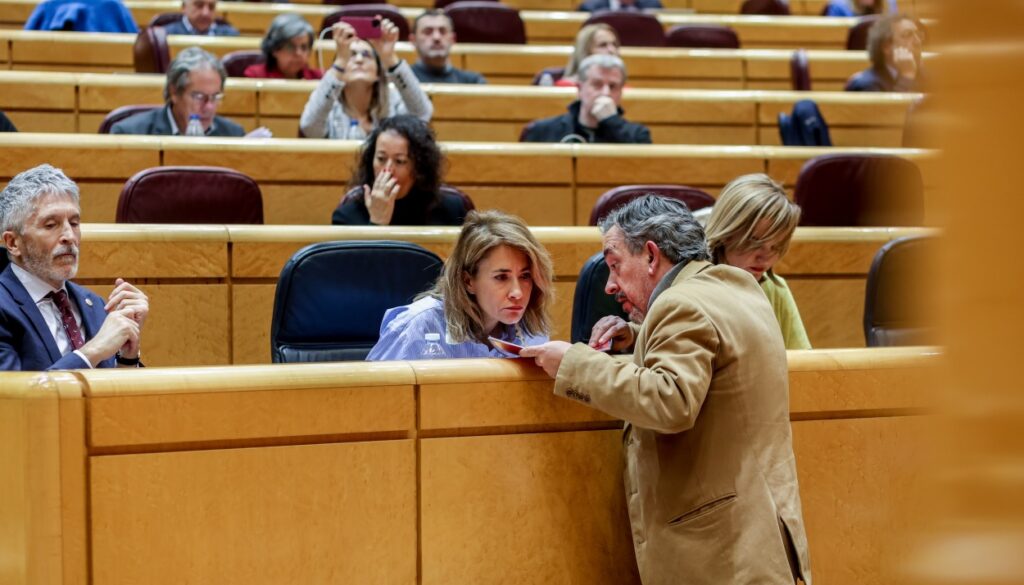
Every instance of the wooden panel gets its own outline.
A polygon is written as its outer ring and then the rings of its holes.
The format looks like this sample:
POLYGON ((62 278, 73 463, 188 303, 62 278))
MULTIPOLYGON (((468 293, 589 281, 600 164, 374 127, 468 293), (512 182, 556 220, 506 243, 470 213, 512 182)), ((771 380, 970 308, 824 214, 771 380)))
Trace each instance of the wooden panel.
POLYGON ((91 458, 93 573, 96 583, 116 584, 145 583, 154 585, 187 583, 256 584, 349 582, 411 584, 416 582, 416 503, 415 452, 412 440, 368 443, 334 444, 96 457, 91 458))
POLYGON ((123 179, 114 181, 77 181, 80 189, 80 203, 83 219, 92 223, 116 223, 116 212, 119 196, 127 177, 123 179))
POLYGON ((231 138, 174 139, 169 137, 165 142, 164 165, 208 165, 214 163, 240 171, 258 181, 283 182, 326 182, 344 184, 349 179, 352 162, 359 145, 353 141, 321 141, 290 139, 258 140, 231 138))
MULTIPOLYGON (((228 296, 228 286, 224 284, 170 284, 134 283, 149 297, 150 311, 142 332, 144 361, 148 366, 223 365, 230 364, 230 312, 228 296)), ((112 284, 88 282, 89 288, 106 299, 113 287, 112 284)))
POLYGON ((588 145, 582 148, 576 147, 577 160, 576 175, 578 185, 621 185, 643 183, 676 183, 694 186, 723 186, 738 175, 764 171, 763 155, 754 150, 740 147, 718 151, 714 157, 702 155, 699 147, 690 148, 683 146, 666 148, 637 145, 588 145))
POLYGON ((22 108, 34 109, 39 110, 44 109, 73 110, 75 106, 75 88, 73 82, 73 76, 56 74, 32 76, 31 80, 3 78, 0 82, 0 109, 8 110, 22 108))
POLYGON ((276 225, 302 225, 315 224, 330 225, 332 214, 348 189, 346 184, 318 185, 301 185, 269 184, 264 182, 260 186, 263 197, 264 223, 276 225))
POLYGON ((143 169, 159 165, 159 142, 157 138, 140 136, 124 137, 88 136, 76 136, 74 144, 62 146, 54 137, 60 135, 26 135, 19 133, 13 136, 9 134, 0 137, 0 178, 8 179, 25 170, 43 163, 49 163, 63 170, 71 179, 122 177, 126 178, 143 169))
POLYGON ((125 240, 107 230, 87 228, 84 235, 78 277, 83 279, 114 278, 137 279, 141 278, 226 277, 228 272, 227 232, 221 226, 211 227, 211 232, 220 232, 223 240, 210 242, 184 241, 171 238, 162 240, 155 235, 161 232, 155 230, 154 237, 148 241, 134 241, 127 245, 125 240))
POLYGON ((232 287, 232 343, 234 364, 258 364, 271 362, 270 341, 274 297, 277 284, 237 284, 232 287))
POLYGON ((73 111, 62 112, 23 111, 6 111, 6 115, 20 132, 39 132, 74 133, 78 131, 76 124, 76 118, 73 111))
POLYGON ((863 316, 866 278, 859 277, 819 279, 786 278, 791 289, 813 348, 831 348, 864 347, 863 316))
POLYGON ((512 187, 484 186, 465 186, 459 185, 471 198, 477 209, 499 209, 519 216, 530 226, 565 226, 573 224, 573 215, 574 201, 571 187, 536 187, 532 186, 512 187))
POLYGON ((512 144, 490 145, 474 143, 453 143, 446 151, 450 166, 446 181, 460 186, 484 183, 515 184, 570 184, 572 180, 571 145, 532 145, 512 144))
POLYGON ((621 479, 621 430, 435 439, 421 441, 422 555, 422 584, 429 585, 456 583, 494 584, 545 584, 549 583, 638 584, 621 479))

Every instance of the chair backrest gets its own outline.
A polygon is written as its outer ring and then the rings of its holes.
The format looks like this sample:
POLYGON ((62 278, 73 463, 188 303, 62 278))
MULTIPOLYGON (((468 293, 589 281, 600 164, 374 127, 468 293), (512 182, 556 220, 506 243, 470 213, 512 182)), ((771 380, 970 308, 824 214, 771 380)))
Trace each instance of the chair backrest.
POLYGON ((363 360, 378 339, 381 322, 386 310, 412 302, 415 296, 431 287, 441 273, 442 260, 435 254, 413 243, 389 241, 338 241, 312 244, 298 251, 283 267, 276 289, 271 330, 272 362, 282 363, 363 360))
POLYGON ((666 45, 665 31, 661 23, 654 15, 642 12, 603 10, 593 14, 584 22, 583 26, 600 23, 606 24, 615 30, 621 44, 625 46, 662 47, 666 45))
POLYGON ((883 15, 874 14, 860 17, 855 25, 848 30, 846 46, 846 50, 866 50, 867 46, 867 38, 870 29, 874 24, 883 15))
POLYGON ((170 52, 165 29, 159 26, 149 26, 138 33, 136 40, 133 46, 133 60, 135 72, 140 73, 153 73, 166 74, 170 61, 170 52))
POLYGON ((934 281, 928 275, 934 264, 936 242, 934 237, 905 237, 886 243, 876 254, 867 277, 863 324, 866 343, 869 347, 920 345, 935 343, 935 328, 930 322, 934 281))
POLYGON ((500 3, 486 0, 460 0, 447 6, 445 10, 451 20, 459 42, 501 44, 526 44, 527 40, 525 27, 517 9, 500 3))
POLYGON ((666 34, 666 45, 671 47, 692 48, 714 48, 737 49, 741 46, 739 38, 735 31, 730 27, 719 25, 675 25, 666 34))
POLYGON ((347 17, 373 17, 378 15, 391 21, 399 28, 399 41, 407 41, 409 37, 410 27, 408 22, 396 6, 384 3, 363 3, 345 5, 324 17, 321 26, 321 32, 347 17))
POLYGON ((918 226, 922 224, 924 213, 922 175, 916 164, 911 161, 893 156, 862 154, 831 154, 813 158, 805 163, 799 174, 795 188, 794 200, 802 209, 800 225, 807 226, 918 226))
MULTIPOLYGON (((322 0, 321 4, 328 5, 333 5, 344 6, 351 5, 366 4, 366 0, 322 0)), ((252 0, 246 0, 249 1, 254 1, 252 0)))
POLYGON ((167 166, 150 168, 137 173, 126 182, 120 194, 116 215, 117 223, 204 223, 227 224, 263 224, 262 194, 259 187, 253 179, 233 169, 214 167, 167 166))
POLYGON ((570 336, 573 343, 588 341, 594 325, 600 318, 609 315, 615 315, 628 320, 628 316, 613 296, 603 292, 609 276, 609 271, 604 259, 603 253, 597 253, 586 261, 580 271, 577 281, 573 300, 572 319, 570 336))
POLYGON ((654 194, 679 200, 685 203, 691 211, 714 205, 715 201, 713 197, 704 191, 696 188, 681 185, 661 184, 640 184, 616 187, 602 194, 595 203, 590 214, 589 225, 593 226, 598 224, 599 220, 618 208, 632 200, 647 194, 654 194))
POLYGON ((98 130, 98 133, 105 134, 109 134, 112 126, 118 122, 134 115, 163 107, 162 103, 161 105, 129 105, 119 107, 107 114, 103 120, 98 130))
POLYGON ((811 91, 811 79, 807 52, 803 49, 798 49, 793 52, 790 61, 791 86, 794 91, 811 91))
POLYGON ((545 75, 550 76, 551 83, 555 83, 564 77, 565 67, 546 67, 536 74, 531 82, 531 85, 540 86, 545 75))
MULTIPOLYGON (((462 0, 435 0, 433 7, 436 8, 445 8, 450 5, 462 0)), ((483 1, 487 1, 498 2, 501 0, 480 0, 483 1)))
POLYGON ((258 50, 244 50, 240 51, 234 51, 227 54, 220 60, 229 77, 244 77, 244 71, 251 65, 263 63, 265 59, 263 53, 258 50))
MULTIPOLYGON (((475 205, 469 195, 456 187, 446 184, 441 184, 438 191, 443 195, 455 196, 461 199, 463 204, 463 216, 469 212, 475 209, 475 205)), ((363 189, 357 186, 350 189, 344 196, 343 201, 363 197, 363 189)))
POLYGON ((790 10, 788 4, 779 0, 745 0, 741 6, 740 13, 745 14, 770 15, 790 15, 790 10))

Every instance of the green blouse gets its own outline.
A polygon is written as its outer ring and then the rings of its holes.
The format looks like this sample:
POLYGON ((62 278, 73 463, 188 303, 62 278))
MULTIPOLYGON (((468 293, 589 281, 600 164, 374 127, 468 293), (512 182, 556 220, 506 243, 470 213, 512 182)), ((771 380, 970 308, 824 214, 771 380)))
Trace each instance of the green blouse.
POLYGON ((786 282, 782 277, 775 275, 774 279, 766 275, 760 282, 761 288, 765 293, 772 307, 780 326, 787 349, 812 349, 801 319, 796 303, 786 282))

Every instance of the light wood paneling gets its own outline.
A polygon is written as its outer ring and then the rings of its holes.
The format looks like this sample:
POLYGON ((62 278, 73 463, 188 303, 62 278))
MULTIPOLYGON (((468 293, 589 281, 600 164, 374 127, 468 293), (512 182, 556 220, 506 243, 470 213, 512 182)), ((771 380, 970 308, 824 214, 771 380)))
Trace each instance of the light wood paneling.
POLYGON ((270 338, 276 284, 237 284, 232 287, 232 334, 233 364, 263 364, 271 362, 270 338))

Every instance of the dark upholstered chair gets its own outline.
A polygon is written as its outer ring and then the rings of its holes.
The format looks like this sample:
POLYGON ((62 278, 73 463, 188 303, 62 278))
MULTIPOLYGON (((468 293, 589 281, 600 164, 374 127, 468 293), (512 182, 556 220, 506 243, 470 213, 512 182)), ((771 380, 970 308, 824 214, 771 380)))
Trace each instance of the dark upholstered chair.
POLYGON ((431 287, 441 273, 442 261, 437 255, 413 243, 389 241, 338 241, 312 244, 298 251, 283 267, 276 289, 271 330, 272 362, 283 363, 363 360, 378 340, 381 321, 386 310, 412 302, 415 296, 431 287))
POLYGON ((472 43, 513 44, 526 44, 527 40, 525 27, 517 9, 500 3, 483 0, 462 0, 446 6, 446 12, 451 20, 459 42, 472 43))
POLYGON ((97 133, 105 134, 109 134, 112 126, 118 122, 134 115, 163 107, 162 103, 161 105, 132 105, 122 106, 117 108, 106 115, 99 128, 97 133))
POLYGON ((693 48, 713 48, 736 49, 740 48, 740 40, 735 31, 730 27, 717 25, 678 25, 672 27, 666 34, 666 45, 670 47, 693 48))
POLYGON ((858 19, 857 23, 848 30, 846 46, 846 50, 866 50, 867 46, 867 38, 870 29, 881 16, 876 14, 863 16, 858 19))
POLYGON ((565 67, 546 67, 536 74, 531 82, 531 85, 537 86, 541 85, 541 81, 545 74, 550 75, 552 82, 556 82, 564 77, 565 67))
POLYGON ((920 226, 923 220, 923 184, 920 170, 915 163, 898 157, 862 154, 831 154, 813 158, 805 163, 799 174, 795 189, 794 201, 802 207, 801 226, 920 226))
POLYGON ((791 85, 793 90, 798 91, 811 91, 811 79, 808 58, 806 50, 802 49, 798 49, 793 52, 790 62, 791 85))
POLYGON ((366 4, 366 0, 322 0, 321 4, 328 5, 346 6, 353 5, 366 4))
POLYGON ((168 166, 150 168, 137 173, 126 182, 119 197, 116 215, 117 223, 174 223, 263 224, 262 196, 259 186, 248 176, 232 169, 217 167, 168 166))
MULTIPOLYGON (((435 0, 434 4, 434 8, 445 8, 450 5, 461 0, 435 0)), ((490 1, 497 2, 501 0, 480 0, 483 1, 490 1)))
POLYGON ((769 15, 790 15, 790 10, 787 4, 779 0, 745 0, 741 6, 740 13, 743 14, 769 15))
POLYGON ((631 11, 619 11, 603 10, 593 14, 584 22, 583 26, 600 23, 610 25, 616 32, 622 46, 662 47, 666 45, 665 31, 659 20, 653 14, 631 11))
POLYGON ((265 59, 263 53, 258 50, 243 50, 241 51, 234 51, 227 54, 220 60, 225 69, 229 77, 244 77, 244 70, 251 65, 263 63, 265 59))
POLYGON ((154 73, 165 74, 169 66, 170 60, 170 52, 165 28, 157 26, 151 26, 139 32, 133 47, 133 60, 135 73, 154 73))
POLYGON ((603 253, 597 253, 586 261, 580 271, 576 285, 573 302, 571 330, 570 336, 573 343, 588 341, 594 325, 600 318, 609 315, 616 315, 628 321, 628 316, 612 295, 608 295, 604 291, 609 275, 609 270, 604 260, 603 253))
POLYGON ((652 184, 648 185, 633 185, 616 187, 602 194, 595 203, 590 214, 589 225, 597 225, 600 220, 617 208, 643 195, 654 194, 679 200, 685 203, 691 211, 714 205, 715 201, 712 196, 700 189, 679 185, 652 184))
MULTIPOLYGON (((462 199, 464 208, 464 214, 476 208, 469 195, 454 186, 443 184, 438 189, 443 194, 454 195, 462 199)), ((363 196, 363 189, 360 187, 354 187, 345 194, 344 200, 359 198, 363 196)))
POLYGON ((345 5, 324 17, 321 26, 321 32, 346 17, 373 17, 378 15, 391 21, 399 28, 399 41, 407 41, 409 37, 410 27, 408 22, 397 7, 383 3, 362 3, 345 5))
POLYGON ((929 265, 934 263, 935 239, 931 237, 905 237, 887 243, 876 254, 867 278, 863 325, 867 347, 876 347, 934 344, 936 340, 935 329, 929 322, 930 296, 934 290, 934 279, 928 277, 929 265))

